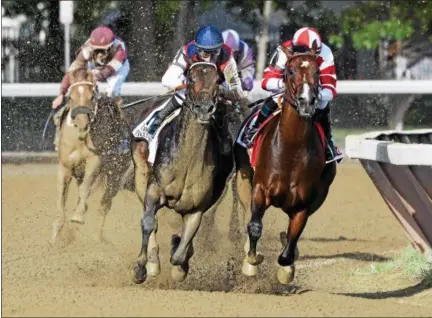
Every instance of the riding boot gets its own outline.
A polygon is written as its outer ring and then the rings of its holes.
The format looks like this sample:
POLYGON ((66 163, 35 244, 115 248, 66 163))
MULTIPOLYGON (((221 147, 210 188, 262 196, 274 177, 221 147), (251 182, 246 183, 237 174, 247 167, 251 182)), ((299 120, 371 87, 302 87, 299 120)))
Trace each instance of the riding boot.
POLYGON ((220 106, 215 114, 215 122, 216 134, 220 151, 223 156, 230 154, 232 145, 232 140, 228 130, 228 125, 226 115, 225 117, 226 111, 226 107, 224 106, 225 107, 220 106))
POLYGON ((332 136, 331 129, 330 108, 328 105, 327 107, 321 110, 317 110, 318 116, 318 120, 322 126, 323 130, 329 146, 326 150, 326 160, 330 160, 335 159, 338 163, 343 159, 343 155, 335 144, 332 136))
POLYGON ((148 133, 152 136, 150 137, 154 137, 154 134, 167 117, 173 112, 177 109, 181 107, 181 104, 176 100, 175 96, 173 96, 166 106, 161 110, 156 113, 153 121, 148 128, 148 133))
POLYGON ((252 139, 256 133, 263 122, 277 109, 278 105, 273 99, 274 98, 268 98, 264 103, 255 122, 253 124, 248 130, 245 135, 245 140, 244 140, 247 147, 250 147, 252 143, 252 139))

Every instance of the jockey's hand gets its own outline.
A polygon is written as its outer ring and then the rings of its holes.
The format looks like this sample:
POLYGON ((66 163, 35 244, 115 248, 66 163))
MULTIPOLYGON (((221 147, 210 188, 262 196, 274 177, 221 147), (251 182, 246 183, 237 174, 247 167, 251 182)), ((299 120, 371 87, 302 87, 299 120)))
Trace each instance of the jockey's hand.
POLYGON ((64 96, 65 95, 61 94, 60 95, 56 97, 52 103, 52 109, 57 109, 63 102, 64 96))
POLYGON ((230 90, 232 91, 236 100, 239 101, 246 98, 247 97, 247 93, 240 88, 238 87, 234 87, 234 88, 230 90))

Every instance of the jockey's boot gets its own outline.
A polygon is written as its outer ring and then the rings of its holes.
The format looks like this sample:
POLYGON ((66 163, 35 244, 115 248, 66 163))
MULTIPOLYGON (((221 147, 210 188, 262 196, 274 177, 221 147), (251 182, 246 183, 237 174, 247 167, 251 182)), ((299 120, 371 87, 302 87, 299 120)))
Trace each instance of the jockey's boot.
POLYGON ((327 160, 331 160, 334 159, 339 163, 343 160, 343 155, 335 144, 332 135, 331 130, 330 107, 331 106, 327 106, 327 107, 321 110, 319 109, 317 110, 318 120, 321 124, 330 149, 329 148, 330 152, 326 150, 326 154, 327 160))
POLYGON ((215 124, 217 138, 220 151, 223 156, 227 156, 231 151, 232 144, 232 140, 228 130, 228 126, 227 117, 225 116, 226 112, 226 106, 219 106, 214 116, 215 120, 214 124, 215 124))
POLYGON ((264 103, 258 115, 256 120, 252 126, 248 129, 245 135, 245 140, 244 140, 247 147, 250 147, 252 144, 252 139, 256 133, 263 122, 277 109, 278 105, 273 99, 274 98, 268 98, 264 103))
POLYGON ((173 112, 177 109, 181 107, 181 103, 180 105, 174 96, 173 96, 168 103, 163 109, 156 113, 153 121, 148 128, 148 132, 151 136, 153 139, 154 135, 154 134, 166 118, 173 112))

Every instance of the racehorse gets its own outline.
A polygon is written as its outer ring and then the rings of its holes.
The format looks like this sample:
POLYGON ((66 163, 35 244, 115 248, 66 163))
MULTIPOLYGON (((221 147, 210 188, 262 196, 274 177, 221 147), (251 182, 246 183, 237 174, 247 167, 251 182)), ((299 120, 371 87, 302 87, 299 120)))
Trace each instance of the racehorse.
POLYGON ((182 215, 183 225, 181 237, 173 234, 170 262, 173 266, 171 272, 172 280, 179 281, 186 279, 189 269, 189 260, 194 255, 193 240, 200 225, 203 214, 217 202, 224 189, 233 165, 232 153, 223 156, 218 145, 213 115, 226 104, 219 102, 218 87, 219 74, 216 66, 212 63, 189 61, 191 66, 187 73, 187 84, 184 102, 176 117, 170 123, 161 126, 157 136, 158 144, 153 165, 149 161, 149 144, 146 138, 131 139, 132 154, 135 167, 135 186, 136 192, 143 206, 143 215, 141 221, 142 238, 140 254, 137 262, 132 271, 133 281, 138 284, 143 283, 148 276, 157 276, 160 272, 159 248, 156 236, 158 226, 157 211, 165 206, 182 215))
POLYGON ((104 193, 100 205, 101 222, 97 239, 103 239, 103 232, 106 216, 111 207, 112 201, 120 189, 122 176, 131 162, 131 153, 119 155, 115 148, 124 137, 124 129, 128 129, 124 115, 112 99, 103 94, 96 95, 96 81, 91 71, 85 67, 70 72, 70 97, 69 102, 60 120, 61 124, 58 146, 58 206, 59 214, 53 225, 52 242, 54 244, 59 233, 63 227, 65 220, 65 207, 69 186, 72 178, 76 179, 79 189, 79 200, 70 221, 83 224, 85 214, 87 210, 87 200, 90 194, 95 180, 99 175, 104 183, 104 193))
POLYGON ((258 265, 263 262, 264 256, 257 252, 257 244, 262 232, 262 219, 267 209, 272 206, 282 209, 290 218, 286 236, 282 231, 281 238, 283 247, 278 259, 279 269, 277 275, 279 282, 283 284, 288 284, 294 279, 295 267, 294 263, 298 256, 297 243, 309 217, 323 204, 336 174, 336 162, 326 163, 325 156, 325 138, 319 125, 314 120, 315 107, 318 99, 319 71, 316 59, 316 42, 310 52, 294 54, 287 49, 284 51, 288 58, 284 75, 285 90, 279 99, 280 113, 270 118, 262 125, 255 143, 260 148, 256 156, 255 169, 252 182, 251 203, 251 218, 247 225, 248 236, 245 246, 245 257, 242 270, 245 275, 252 276, 257 274, 258 265))

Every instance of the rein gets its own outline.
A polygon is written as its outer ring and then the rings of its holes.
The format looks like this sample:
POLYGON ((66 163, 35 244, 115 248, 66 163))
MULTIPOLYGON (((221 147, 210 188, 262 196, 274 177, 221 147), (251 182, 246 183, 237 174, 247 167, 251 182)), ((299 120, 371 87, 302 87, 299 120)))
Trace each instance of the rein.
MULTIPOLYGON (((71 110, 71 117, 74 121, 78 114, 84 114, 88 115, 91 123, 94 122, 98 110, 97 103, 96 101, 95 103, 95 109, 94 111, 90 108, 86 106, 80 106, 76 107, 71 110)), ((88 85, 92 87, 94 89, 95 85, 93 82, 87 81, 79 81, 77 82, 72 84, 69 88, 70 89, 77 86, 82 85, 88 85)))

